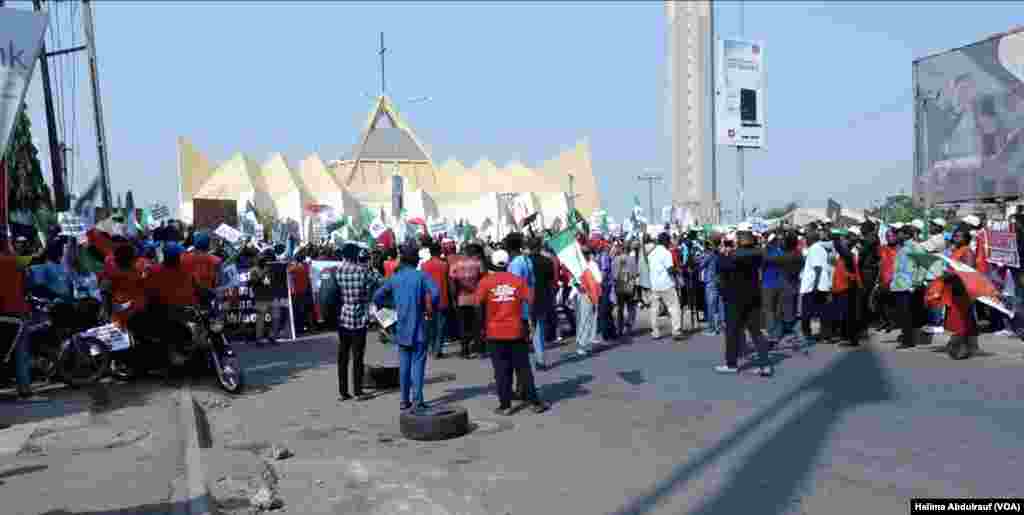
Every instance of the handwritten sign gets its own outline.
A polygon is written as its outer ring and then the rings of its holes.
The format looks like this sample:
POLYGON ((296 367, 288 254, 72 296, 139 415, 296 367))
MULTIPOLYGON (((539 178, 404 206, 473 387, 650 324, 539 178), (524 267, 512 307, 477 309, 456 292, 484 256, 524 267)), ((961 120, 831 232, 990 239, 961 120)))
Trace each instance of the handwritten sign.
POLYGON ((81 216, 70 212, 62 212, 58 214, 58 221, 60 225, 62 236, 78 237, 86 234, 87 228, 81 216))
POLYGON ((989 242, 990 252, 989 261, 994 264, 1016 268, 1020 267, 1016 233, 1010 229, 1009 223, 1003 222, 990 224, 989 233, 989 242))

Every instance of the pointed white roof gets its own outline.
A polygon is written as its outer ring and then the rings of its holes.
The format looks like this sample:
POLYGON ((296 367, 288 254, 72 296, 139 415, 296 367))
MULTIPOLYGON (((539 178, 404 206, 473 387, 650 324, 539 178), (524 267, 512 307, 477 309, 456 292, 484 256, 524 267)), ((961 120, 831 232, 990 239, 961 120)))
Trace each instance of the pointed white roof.
POLYGON ((254 182, 254 177, 258 172, 259 168, 255 163, 242 153, 238 152, 229 159, 221 164, 212 172, 210 177, 195 195, 196 198, 212 199, 237 200, 240 194, 253 192, 258 188, 254 182))
POLYGON ((360 161, 424 161, 432 163, 431 156, 415 135, 410 127, 399 115, 390 99, 385 95, 381 95, 377 99, 374 107, 371 111, 358 144, 353 152, 347 175, 341 182, 343 186, 351 184, 360 161), (388 126, 379 126, 383 123, 388 126))

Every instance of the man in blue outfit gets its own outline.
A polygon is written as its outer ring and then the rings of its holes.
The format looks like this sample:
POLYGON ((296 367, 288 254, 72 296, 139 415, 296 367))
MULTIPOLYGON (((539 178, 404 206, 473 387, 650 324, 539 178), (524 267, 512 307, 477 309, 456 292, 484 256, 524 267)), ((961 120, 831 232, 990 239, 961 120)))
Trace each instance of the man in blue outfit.
POLYGON ((440 308, 440 290, 429 275, 417 269, 419 262, 418 248, 412 244, 407 244, 402 248, 399 269, 374 293, 373 302, 379 308, 385 306, 393 307, 396 311, 397 319, 393 337, 398 346, 400 366, 401 410, 426 408, 423 396, 425 369, 428 351, 427 346, 427 323, 425 319, 427 312, 427 296, 429 295, 430 311, 434 312, 440 308))

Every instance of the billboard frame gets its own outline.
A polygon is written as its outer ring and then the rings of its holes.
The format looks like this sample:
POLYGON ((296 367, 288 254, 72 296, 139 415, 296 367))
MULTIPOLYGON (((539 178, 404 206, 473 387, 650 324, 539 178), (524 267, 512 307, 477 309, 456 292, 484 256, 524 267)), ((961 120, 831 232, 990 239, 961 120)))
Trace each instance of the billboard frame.
POLYGON ((966 44, 940 51, 930 53, 912 60, 912 77, 914 120, 914 134, 913 165, 911 191, 911 199, 914 206, 930 208, 941 206, 992 204, 1004 203, 1010 199, 1024 198, 1024 190, 1014 194, 995 194, 982 197, 976 188, 969 198, 944 201, 937 201, 934 192, 921 186, 919 180, 927 163, 927 139, 924 134, 927 126, 926 112, 922 108, 929 99, 921 93, 919 66, 934 59, 989 43, 1013 34, 1024 33, 1024 25, 1019 25, 1005 31, 992 34, 982 39, 966 44))

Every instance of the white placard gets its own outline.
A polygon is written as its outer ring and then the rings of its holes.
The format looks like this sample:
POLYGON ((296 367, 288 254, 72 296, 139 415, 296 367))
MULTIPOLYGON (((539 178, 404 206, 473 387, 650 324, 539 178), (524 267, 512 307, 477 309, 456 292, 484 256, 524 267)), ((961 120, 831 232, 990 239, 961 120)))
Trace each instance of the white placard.
POLYGON ((87 233, 87 228, 80 216, 70 212, 60 212, 58 215, 58 222, 60 226, 62 236, 79 237, 87 233))
POLYGON ((386 329, 393 325, 397 320, 397 311, 385 308, 375 309, 371 306, 372 314, 378 322, 382 328, 386 329))
POLYGON ((718 144, 738 147, 765 148, 765 83, 764 46, 762 42, 733 39, 721 39, 717 41, 716 56, 716 127, 718 144))
POLYGON ((128 333, 113 323, 90 329, 82 333, 84 336, 95 337, 109 346, 111 350, 115 352, 126 349, 130 347, 130 339, 128 333))
POLYGON ((214 234, 235 245, 244 235, 243 233, 225 224, 221 224, 214 232, 214 234))

